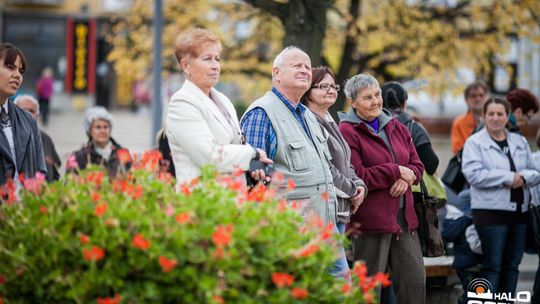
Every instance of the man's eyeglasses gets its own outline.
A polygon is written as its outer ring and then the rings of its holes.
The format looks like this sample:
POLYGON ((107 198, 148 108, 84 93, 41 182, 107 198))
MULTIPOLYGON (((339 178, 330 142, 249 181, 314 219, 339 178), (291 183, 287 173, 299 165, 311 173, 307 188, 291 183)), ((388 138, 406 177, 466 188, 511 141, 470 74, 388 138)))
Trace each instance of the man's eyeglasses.
POLYGON ((337 91, 336 92, 340 91, 340 85, 334 84, 321 84, 317 85, 311 87, 313 88, 318 88, 325 91, 329 91, 330 89, 331 88, 332 88, 337 91))

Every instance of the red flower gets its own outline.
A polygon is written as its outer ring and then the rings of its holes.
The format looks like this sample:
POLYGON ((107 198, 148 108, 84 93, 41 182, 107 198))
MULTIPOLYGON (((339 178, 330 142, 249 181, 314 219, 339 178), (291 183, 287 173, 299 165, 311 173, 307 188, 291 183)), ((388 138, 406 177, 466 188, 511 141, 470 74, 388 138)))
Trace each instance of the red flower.
POLYGON ((103 178, 104 178, 104 172, 100 171, 96 172, 91 172, 88 174, 86 178, 88 182, 93 182, 97 189, 98 188, 101 186, 103 178))
POLYGON ((307 257, 317 252, 320 248, 317 244, 309 244, 299 251, 298 256, 303 257, 307 257))
POLYGON ((131 157, 129 151, 126 149, 118 149, 117 152, 118 158, 121 164, 124 165, 131 161, 131 157))
POLYGON ((287 181, 287 185, 290 190, 294 189, 296 187, 295 182, 291 179, 289 178, 287 181))
POLYGON ((351 289, 351 285, 348 283, 344 283, 341 290, 344 294, 348 294, 349 293, 351 289))
POLYGON ((278 204, 278 211, 282 212, 286 210, 287 206, 287 202, 284 200, 280 200, 278 204))
POLYGON ((217 227, 213 234, 213 241, 216 246, 224 246, 229 244, 232 238, 232 233, 234 228, 232 224, 227 224, 226 226, 220 225, 217 227))
POLYGON ((152 150, 144 153, 142 157, 141 162, 142 167, 148 169, 146 170, 154 171, 157 169, 161 159, 163 159, 162 153, 157 150, 152 150))
POLYGON ((328 202, 329 200, 329 193, 325 191, 325 193, 324 191, 321 195, 321 197, 324 202, 328 202))
POLYGON ((174 259, 168 259, 164 256, 160 256, 159 259, 159 263, 164 273, 172 271, 175 267, 177 265, 177 261, 174 259))
POLYGON ((180 186, 180 192, 185 195, 188 196, 190 196, 192 192, 190 188, 187 184, 183 184, 181 185, 180 186))
POLYGON ((214 295, 212 299, 215 302, 213 303, 220 304, 225 304, 225 302, 222 297, 218 296, 219 295, 214 295))
POLYGON ((93 246, 89 249, 84 249, 83 252, 84 258, 88 261, 98 261, 104 258, 105 256, 105 250, 97 246, 93 246))
POLYGON ((333 224, 328 224, 328 226, 321 232, 319 236, 320 236, 321 240, 326 240, 330 238, 333 234, 333 224))
POLYGON ((41 207, 40 205, 40 211, 42 214, 46 214, 48 210, 47 211, 47 207, 42 205, 41 207))
POLYGON ((184 212, 184 213, 177 214, 175 217, 176 222, 179 224, 186 224, 190 222, 191 218, 189 213, 188 212, 184 212))
POLYGON ((272 276, 272 282, 279 288, 286 286, 287 287, 291 286, 294 282, 294 276, 291 275, 286 273, 273 273, 272 276))
POLYGON ((383 273, 379 272, 374 275, 373 280, 376 284, 381 284, 383 287, 387 287, 391 285, 391 282, 389 278, 389 273, 383 273))
POLYGON ((4 275, 0 275, 0 285, 2 285, 6 283, 7 281, 7 277, 4 275))
POLYGON ((107 212, 108 208, 107 204, 105 203, 100 203, 102 204, 98 204, 95 208, 95 212, 96 216, 100 217, 104 215, 107 212))
POLYGON ((141 234, 136 234, 133 239, 132 242, 132 244, 135 248, 143 250, 147 250, 150 246, 150 241, 144 238, 145 237, 141 234))
POLYGON ((360 262, 360 263, 355 264, 352 272, 361 280, 365 279, 367 275, 367 268, 364 262, 360 262))
POLYGON ((94 193, 93 192, 92 197, 93 202, 98 203, 99 199, 100 201, 100 195, 98 193, 94 193))
POLYGON ((118 304, 121 302, 121 298, 120 295, 115 295, 114 298, 109 297, 105 298, 98 298, 97 301, 98 304, 118 304))
POLYGON ((90 240, 89 236, 85 235, 86 234, 81 234, 79 237, 81 243, 83 244, 87 244, 91 241, 90 240))
POLYGON ((143 189, 141 185, 130 185, 128 186, 127 187, 127 191, 128 195, 132 197, 133 199, 137 199, 141 197, 143 194, 143 189))
POLYGON ((300 299, 302 300, 307 298, 308 294, 308 291, 304 288, 303 288, 296 287, 291 290, 290 294, 293 298, 300 299))

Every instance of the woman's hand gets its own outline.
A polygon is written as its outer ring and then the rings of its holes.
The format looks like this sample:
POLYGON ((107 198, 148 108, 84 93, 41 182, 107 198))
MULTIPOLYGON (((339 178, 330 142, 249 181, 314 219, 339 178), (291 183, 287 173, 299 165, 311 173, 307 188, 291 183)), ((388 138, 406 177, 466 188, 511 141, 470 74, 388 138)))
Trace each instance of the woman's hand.
POLYGON ((409 183, 404 180, 400 178, 394 183, 390 189, 390 195, 393 197, 399 197, 405 193, 409 187, 409 183))
POLYGON ((416 177, 413 171, 409 168, 403 166, 399 166, 400 174, 400 178, 406 182, 411 187, 416 179, 416 177))
POLYGON ((514 189, 519 188, 524 186, 524 180, 522 176, 520 174, 516 173, 514 175, 513 183, 512 181, 511 188, 514 189))

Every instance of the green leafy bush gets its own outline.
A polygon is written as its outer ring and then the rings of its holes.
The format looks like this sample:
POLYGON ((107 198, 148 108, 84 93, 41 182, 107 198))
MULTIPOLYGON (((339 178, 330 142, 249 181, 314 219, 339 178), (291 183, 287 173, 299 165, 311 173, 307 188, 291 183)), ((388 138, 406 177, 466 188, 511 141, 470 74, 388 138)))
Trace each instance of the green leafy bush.
POLYGON ((328 229, 315 219, 312 223, 303 223, 300 217, 282 201, 273 200, 272 191, 259 187, 248 194, 241 179, 233 176, 216 178, 213 172, 207 168, 201 178, 175 191, 174 182, 170 177, 155 173, 157 155, 148 152, 141 160, 135 162, 135 169, 128 174, 111 181, 100 168, 92 168, 49 185, 42 184, 39 178, 27 180, 19 202, 13 200, 8 191, 3 194, 8 198, 0 210, 0 303, 257 303, 358 303, 373 299, 372 288, 388 279, 382 273, 372 278, 366 276, 365 266, 357 264, 353 272, 353 285, 333 278, 327 273, 335 258, 337 241, 328 229))

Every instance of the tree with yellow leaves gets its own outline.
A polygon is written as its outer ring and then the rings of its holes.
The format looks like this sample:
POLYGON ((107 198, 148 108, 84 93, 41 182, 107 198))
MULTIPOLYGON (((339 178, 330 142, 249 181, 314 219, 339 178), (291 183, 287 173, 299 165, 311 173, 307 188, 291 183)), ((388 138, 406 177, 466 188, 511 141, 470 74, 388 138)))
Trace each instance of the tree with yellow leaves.
MULTIPOLYGON (((355 73, 370 72, 380 80, 420 78, 430 80, 431 90, 442 91, 456 83, 456 67, 465 66, 475 71, 478 76, 488 80, 492 79, 494 65, 499 64, 497 54, 505 54, 512 36, 538 36, 540 2, 532 0, 457 0, 453 1, 401 0, 287 0, 201 1, 164 0, 165 25, 163 34, 165 71, 173 71, 178 68, 171 50, 176 36, 183 30, 197 26, 205 27, 219 34, 224 44, 223 78, 241 83, 243 100, 252 100, 270 87, 271 58, 284 46, 293 44, 303 49, 312 57, 313 65, 326 64, 335 70, 340 83, 355 73)), ((135 77, 142 74, 148 75, 151 59, 151 28, 152 12, 151 3, 143 0, 134 0, 130 12, 120 24, 113 39, 114 50, 109 58, 115 62, 116 71, 120 76, 135 77)), ((341 98, 333 109, 338 110, 344 106, 341 98)))

